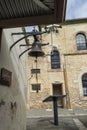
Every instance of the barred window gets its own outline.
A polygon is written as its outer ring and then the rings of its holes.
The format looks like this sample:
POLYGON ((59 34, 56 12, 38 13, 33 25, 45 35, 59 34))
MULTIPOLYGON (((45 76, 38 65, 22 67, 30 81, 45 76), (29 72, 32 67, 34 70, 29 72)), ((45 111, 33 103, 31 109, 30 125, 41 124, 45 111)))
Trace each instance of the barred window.
POLYGON ((84 96, 87 96, 87 74, 84 74, 82 77, 82 81, 83 93, 84 96))
POLYGON ((76 38, 77 50, 86 50, 87 49, 86 36, 84 34, 80 33, 76 35, 76 38))
POLYGON ((58 51, 57 50, 53 50, 51 53, 51 67, 52 69, 56 69, 60 68, 60 55, 58 51))

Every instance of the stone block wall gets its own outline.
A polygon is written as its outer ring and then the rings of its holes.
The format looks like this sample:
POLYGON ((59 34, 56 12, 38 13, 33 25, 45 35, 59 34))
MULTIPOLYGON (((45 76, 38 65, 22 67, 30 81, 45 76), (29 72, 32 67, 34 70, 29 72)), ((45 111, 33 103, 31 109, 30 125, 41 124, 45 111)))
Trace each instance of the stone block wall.
MULTIPOLYGON (((61 30, 60 28, 59 31, 57 34, 53 33, 53 46, 56 46, 59 52, 60 52, 60 56, 61 68, 59 69, 51 69, 51 66, 50 55, 42 58, 38 58, 38 68, 41 69, 41 73, 38 76, 38 83, 42 84, 41 85, 41 91, 39 91, 39 93, 34 92, 36 91, 32 91, 31 85, 34 83, 36 83, 35 75, 30 76, 31 74, 31 69, 35 68, 35 59, 30 57, 28 58, 28 62, 27 62, 29 69, 28 73, 30 77, 30 78, 28 77, 30 85, 30 95, 29 100, 30 108, 39 108, 46 107, 44 108, 50 107, 49 103, 45 105, 43 105, 42 100, 46 97, 53 94, 52 86, 55 82, 56 81, 62 83, 62 94, 66 94, 67 96, 65 105, 66 108, 68 103, 69 107, 67 108, 86 108, 87 106, 87 102, 86 104, 87 97, 84 97, 83 94, 81 78, 82 74, 87 72, 87 65, 86 60, 87 54, 87 50, 82 50, 78 51, 77 49, 76 42, 76 34, 79 33, 84 33, 86 36, 87 39, 87 32, 86 27, 87 29, 87 24, 85 23, 75 23, 77 24, 73 24, 63 25, 61 30), (66 72, 66 73, 64 72, 65 70, 66 72)), ((50 54, 51 50, 52 50, 51 35, 52 34, 43 34, 42 37, 42 43, 49 43, 47 42, 51 43, 47 46, 42 47, 42 48, 45 53, 46 54, 50 54)))

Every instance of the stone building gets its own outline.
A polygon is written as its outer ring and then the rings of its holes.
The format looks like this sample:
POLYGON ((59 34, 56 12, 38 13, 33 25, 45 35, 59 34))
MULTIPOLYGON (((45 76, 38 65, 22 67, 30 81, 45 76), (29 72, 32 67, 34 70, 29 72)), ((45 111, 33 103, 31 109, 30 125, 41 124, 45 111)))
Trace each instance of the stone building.
POLYGON ((47 43, 49 42, 50 44, 42 47, 43 51, 45 52, 45 56, 37 58, 38 80, 36 77, 35 70, 33 69, 36 69, 36 65, 35 58, 29 56, 28 59, 28 67, 29 69, 28 74, 28 78, 30 85, 29 107, 32 109, 35 108, 48 108, 52 107, 52 103, 43 103, 43 100, 50 95, 59 94, 65 95, 66 94, 65 98, 58 101, 58 105, 61 107, 68 108, 87 108, 87 59, 87 28, 87 23, 80 23, 77 22, 73 24, 72 23, 68 23, 61 26, 63 27, 58 29, 58 33, 53 32, 53 38, 51 41, 51 35, 50 33, 46 33, 42 35, 41 40, 42 43, 47 43), (53 43, 52 45, 52 41, 53 39, 53 43), (38 93, 37 91, 38 88, 38 93))

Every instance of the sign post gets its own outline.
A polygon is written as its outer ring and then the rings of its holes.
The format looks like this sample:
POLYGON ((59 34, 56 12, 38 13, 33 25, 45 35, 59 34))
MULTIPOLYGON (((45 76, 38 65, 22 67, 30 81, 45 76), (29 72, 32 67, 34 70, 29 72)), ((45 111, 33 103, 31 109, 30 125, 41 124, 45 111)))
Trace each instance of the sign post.
POLYGON ((53 101, 53 105, 54 115, 54 125, 59 125, 58 116, 58 106, 57 101, 59 98, 63 98, 67 95, 54 95, 50 96, 43 100, 43 102, 48 102, 53 101))

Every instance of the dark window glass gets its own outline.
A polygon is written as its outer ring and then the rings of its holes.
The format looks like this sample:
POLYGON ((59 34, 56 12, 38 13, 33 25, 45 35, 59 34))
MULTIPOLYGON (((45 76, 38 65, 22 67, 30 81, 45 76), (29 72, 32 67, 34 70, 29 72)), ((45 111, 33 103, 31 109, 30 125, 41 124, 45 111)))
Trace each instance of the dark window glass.
POLYGON ((41 88, 40 84, 32 84, 32 89, 33 91, 40 90, 41 90, 41 88))
POLYGON ((86 38, 84 34, 77 34, 76 37, 77 50, 86 50, 87 48, 86 38))
POLYGON ((40 69, 31 69, 31 73, 33 74, 40 73, 40 69))
POLYGON ((55 50, 51 52, 51 68, 54 69, 60 68, 60 56, 58 51, 56 50, 55 50))
POLYGON ((82 80, 83 90, 83 95, 86 96, 87 96, 87 74, 85 74, 82 76, 82 80))

